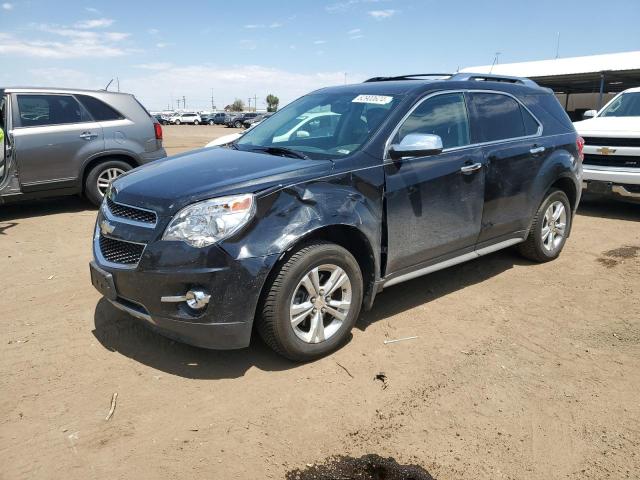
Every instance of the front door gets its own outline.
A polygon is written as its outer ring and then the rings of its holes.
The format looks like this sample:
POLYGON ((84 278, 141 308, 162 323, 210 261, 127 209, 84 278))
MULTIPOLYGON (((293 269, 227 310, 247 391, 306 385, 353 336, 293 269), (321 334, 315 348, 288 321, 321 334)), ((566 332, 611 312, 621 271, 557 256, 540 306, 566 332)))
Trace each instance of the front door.
POLYGON ((24 192, 71 186, 77 181, 83 162, 91 156, 104 150, 104 140, 101 126, 95 122, 72 95, 58 94, 17 94, 16 99, 17 115, 14 115, 13 139, 15 156, 17 163, 21 188, 24 192))
POLYGON ((435 262, 440 258, 465 253, 472 250, 480 232, 484 194, 484 160, 482 147, 471 147, 470 131, 464 93, 458 92, 435 94, 422 101, 404 121, 392 138, 391 144, 399 143, 409 133, 435 134, 441 137, 444 149, 442 154, 426 157, 406 158, 399 161, 385 159, 388 252, 387 250, 387 275, 425 263, 435 262))
POLYGON ((473 143, 483 143, 486 161, 485 198, 482 220, 482 227, 477 244, 512 237, 525 231, 531 219, 532 190, 537 174, 552 148, 540 135, 542 131, 540 123, 529 111, 514 98, 501 92, 470 92, 467 96, 471 121, 472 139, 473 143))

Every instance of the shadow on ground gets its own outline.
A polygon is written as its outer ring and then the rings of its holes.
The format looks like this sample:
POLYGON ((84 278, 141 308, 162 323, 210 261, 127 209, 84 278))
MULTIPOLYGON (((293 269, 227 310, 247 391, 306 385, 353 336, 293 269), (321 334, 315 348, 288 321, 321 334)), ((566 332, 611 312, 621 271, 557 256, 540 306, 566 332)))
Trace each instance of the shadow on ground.
POLYGON ((67 213, 75 213, 85 211, 94 211, 97 209, 86 200, 77 196, 64 196, 37 200, 23 201, 0 205, 0 222, 30 218, 40 217, 54 214, 67 213))
POLYGON ((625 202, 611 199, 602 198, 585 195, 581 201, 577 213, 580 216, 584 216, 615 219, 618 220, 640 221, 640 203, 625 202))
MULTIPOLYGON (((240 377, 253 366, 266 371, 277 371, 295 368, 300 365, 284 359, 273 352, 254 334, 249 348, 235 351, 217 351, 197 348, 171 340, 147 328, 144 323, 115 308, 106 299, 101 299, 96 306, 94 318, 95 326, 94 335, 105 348, 167 373, 193 379, 215 379, 240 377)), ((440 297, 487 279, 511 268, 516 264, 528 264, 513 251, 505 251, 407 282, 401 286, 389 288, 378 297, 372 310, 362 314, 356 326, 362 330, 377 321, 422 304, 428 303, 440 297)))

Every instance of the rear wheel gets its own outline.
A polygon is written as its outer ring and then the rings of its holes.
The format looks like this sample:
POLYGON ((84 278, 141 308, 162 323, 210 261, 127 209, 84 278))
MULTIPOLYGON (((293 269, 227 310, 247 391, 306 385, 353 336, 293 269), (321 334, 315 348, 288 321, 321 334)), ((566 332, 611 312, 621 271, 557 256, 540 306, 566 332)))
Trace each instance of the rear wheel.
POLYGON ((279 269, 263 301, 261 316, 258 322, 258 331, 266 343, 278 353, 294 361, 308 361, 324 356, 342 345, 346 340, 359 314, 362 301, 363 284, 361 271, 355 258, 345 249, 332 243, 319 242, 304 247, 293 253, 279 269))
POLYGON ((93 167, 89 172, 86 178, 85 185, 85 194, 89 201, 95 205, 99 206, 111 182, 124 173, 128 171, 132 168, 128 163, 120 160, 107 160, 93 167))
POLYGON ((194 125, 199 125, 200 121, 196 120, 194 121, 194 125))
POLYGON ((233 126, 236 128, 240 128, 242 127, 242 123, 240 121, 236 121, 233 126))
POLYGON ((174 124, 176 125, 180 125, 181 123, 181 121, 179 120, 175 120, 174 124))
POLYGON ((529 235, 526 241, 519 245, 519 251, 524 257, 537 262, 546 262, 555 259, 560 255, 570 231, 572 223, 572 217, 571 206, 567 196, 563 191, 554 188, 547 196, 541 204, 534 217, 529 235))
POLYGON ((208 123, 210 125, 215 125, 215 124, 214 120, 209 120, 208 123))

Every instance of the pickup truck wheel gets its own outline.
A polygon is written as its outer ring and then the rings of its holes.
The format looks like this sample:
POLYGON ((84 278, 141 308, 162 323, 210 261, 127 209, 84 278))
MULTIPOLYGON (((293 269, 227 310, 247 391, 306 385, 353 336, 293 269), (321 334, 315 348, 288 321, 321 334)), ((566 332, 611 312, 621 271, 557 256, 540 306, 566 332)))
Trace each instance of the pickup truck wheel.
POLYGON ((318 242, 303 247, 291 254, 277 272, 264 298, 258 325, 258 330, 265 343, 282 356, 295 361, 307 361, 319 358, 333 351, 346 341, 360 311, 363 292, 362 274, 355 258, 345 249, 333 243, 318 242))
POLYGON ((534 217, 528 238, 519 245, 519 251, 524 257, 537 262, 545 262, 553 260, 560 255, 570 231, 572 223, 572 213, 570 203, 565 193, 558 189, 554 189, 547 196, 541 204, 534 217))
POLYGON ((240 128, 242 127, 242 123, 239 121, 237 121, 232 125, 236 128, 240 128))
POLYGON ((200 121, 196 120, 194 121, 194 125, 199 125, 200 123, 200 121))
POLYGON ((118 177, 132 168, 128 163, 118 160, 109 160, 98 164, 91 169, 86 177, 84 193, 88 200, 95 205, 99 206, 110 183, 118 177))

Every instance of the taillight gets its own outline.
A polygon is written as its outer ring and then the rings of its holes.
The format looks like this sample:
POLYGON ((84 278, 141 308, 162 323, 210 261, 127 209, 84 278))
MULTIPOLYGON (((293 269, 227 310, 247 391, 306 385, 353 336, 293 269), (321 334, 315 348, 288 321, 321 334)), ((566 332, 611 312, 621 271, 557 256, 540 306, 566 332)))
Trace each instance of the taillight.
POLYGON ((154 123, 155 137, 157 140, 161 140, 163 139, 163 135, 162 126, 158 123, 154 123))
POLYGON ((578 136, 576 140, 576 144, 578 152, 578 156, 581 162, 584 161, 584 156, 583 149, 585 144, 585 140, 580 136, 578 136))

